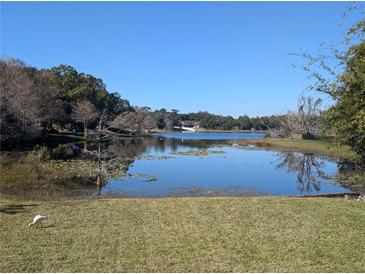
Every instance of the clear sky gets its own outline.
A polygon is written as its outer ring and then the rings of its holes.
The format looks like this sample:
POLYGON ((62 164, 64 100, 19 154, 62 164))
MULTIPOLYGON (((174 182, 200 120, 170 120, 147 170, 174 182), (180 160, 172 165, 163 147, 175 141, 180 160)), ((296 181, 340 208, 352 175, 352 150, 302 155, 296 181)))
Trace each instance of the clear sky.
POLYGON ((134 105, 149 106, 154 109, 158 108, 177 109, 184 113, 203 110, 218 114, 237 116, 245 114, 249 116, 279 114, 296 107, 298 97, 308 83, 305 72, 291 67, 299 61, 288 53, 300 49, 316 52, 321 42, 335 43, 342 38, 340 23, 344 21, 341 16, 350 3, 346 2, 1 2, 1 55, 18 58, 38 68, 47 68, 61 64, 68 64, 80 71, 102 78, 110 91, 117 91, 134 105))

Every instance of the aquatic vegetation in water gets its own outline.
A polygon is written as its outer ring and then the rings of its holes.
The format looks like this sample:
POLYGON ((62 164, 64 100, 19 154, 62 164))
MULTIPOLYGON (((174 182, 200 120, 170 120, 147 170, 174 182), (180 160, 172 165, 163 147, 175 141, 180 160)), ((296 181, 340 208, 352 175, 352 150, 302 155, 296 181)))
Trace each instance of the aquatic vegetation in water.
POLYGON ((164 160, 176 158, 172 156, 168 156, 162 155, 163 156, 151 155, 144 155, 146 156, 142 156, 137 159, 144 160, 164 160))
POLYGON ((256 196, 266 196, 270 194, 255 189, 236 187, 229 187, 221 189, 208 188, 196 186, 191 186, 186 188, 175 188, 174 191, 170 192, 169 197, 194 196, 215 197, 219 197, 226 196, 228 197, 233 196, 238 197, 251 196, 249 197, 256 196))
POLYGON ((145 174, 141 173, 137 173, 133 174, 129 173, 126 175, 129 177, 146 177, 145 182, 148 182, 157 181, 158 177, 154 175, 145 174))
POLYGON ((149 175, 145 181, 146 182, 158 181, 156 180, 158 179, 157 176, 149 175))
POLYGON ((224 151, 211 150, 207 150, 203 149, 205 150, 193 150, 177 152, 171 152, 171 154, 179 155, 190 156, 207 156, 211 154, 223 154, 226 152, 224 151))
MULTIPOLYGON (((59 160, 52 160, 48 162, 43 164, 42 163, 42 168, 49 169, 58 169, 63 171, 66 173, 81 177, 87 176, 92 177, 96 177, 98 173, 98 164, 96 161, 86 160, 69 160, 65 161, 59 160)), ((125 164, 123 163, 112 163, 114 164, 109 164, 106 168, 109 174, 112 174, 112 177, 124 176, 125 164)))
MULTIPOLYGON (((132 139, 102 144, 103 152, 108 151, 108 157, 101 160, 102 173, 108 173, 108 164, 112 164, 121 176, 102 177, 101 193, 104 196, 156 197, 171 196, 252 196, 273 194, 282 195, 316 194, 340 191, 363 191, 365 184, 365 174, 352 164, 352 159, 345 160, 325 156, 278 149, 252 147, 257 141, 247 141, 244 146, 221 140, 202 140, 143 138, 145 139, 132 139), (127 183, 121 186, 118 181, 127 183), (127 171, 133 174, 126 175, 127 171)), ((47 196, 49 192, 61 196, 94 195, 96 179, 94 170, 99 171, 95 155, 91 153, 85 154, 81 144, 77 151, 73 151, 74 143, 56 145, 47 146, 48 150, 35 148, 30 154, 28 150, 8 152, 0 154, 0 193, 22 195, 47 196), (38 166, 34 166, 33 159, 38 160, 38 166), (65 163, 65 159, 72 159, 65 163)), ((86 150, 95 151, 96 144, 87 143, 86 150)))

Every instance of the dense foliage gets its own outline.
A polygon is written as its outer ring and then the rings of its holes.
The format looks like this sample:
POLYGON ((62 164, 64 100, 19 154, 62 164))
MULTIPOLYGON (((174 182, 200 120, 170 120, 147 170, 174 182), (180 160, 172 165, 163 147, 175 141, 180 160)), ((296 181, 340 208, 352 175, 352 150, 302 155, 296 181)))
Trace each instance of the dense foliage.
POLYGON ((126 111, 134 111, 127 100, 122 99, 118 93, 109 93, 103 81, 87 74, 77 72, 73 67, 62 65, 49 69, 38 70, 14 59, 0 59, 0 87, 1 141, 27 141, 41 136, 51 130, 58 129, 70 129, 76 127, 87 127, 89 122, 93 128, 99 115, 103 112, 111 120, 126 111))
POLYGON ((339 82, 336 91, 334 92, 334 96, 336 103, 327 111, 326 116, 331 128, 335 129, 338 137, 342 143, 350 145, 361 157, 364 162, 365 160, 365 41, 359 44, 350 48, 347 53, 346 68, 344 72, 338 77, 339 82))
POLYGON ((106 86, 101 79, 96 78, 91 75, 77 72, 72 66, 61 65, 47 70, 54 84, 58 87, 63 103, 64 111, 66 114, 65 119, 61 121, 64 125, 72 121, 70 114, 79 101, 84 100, 90 101, 96 108, 99 112, 105 110, 109 119, 112 119, 125 111, 132 109, 128 101, 121 98, 117 92, 112 93, 107 90, 106 86))
POLYGON ((178 114, 178 110, 171 110, 171 112, 167 111, 166 109, 162 108, 151 113, 154 118, 156 125, 159 129, 171 129, 175 126, 179 126, 184 121, 191 121, 198 122, 200 127, 201 128, 219 130, 249 130, 253 129, 258 130, 263 130, 276 129, 280 127, 280 116, 271 116, 257 117, 251 118, 246 115, 240 116, 236 119, 231 116, 227 116, 212 114, 206 111, 201 111, 193 113, 183 114, 178 114))
POLYGON ((217 115, 206 112, 201 112, 181 114, 175 109, 168 111, 164 108, 153 111, 147 107, 132 107, 127 100, 121 98, 118 92, 109 92, 102 80, 91 75, 78 72, 72 66, 62 65, 48 69, 39 70, 29 66, 19 60, 11 59, 0 59, 0 75, 1 99, 0 103, 1 121, 1 141, 27 141, 45 135, 48 131, 59 130, 70 130, 74 129, 83 130, 86 138, 87 128, 94 129, 102 112, 106 118, 105 126, 111 130, 126 133, 138 133, 155 128, 167 130, 172 130, 176 127, 181 126, 183 122, 195 122, 202 128, 220 130, 265 130, 280 127, 280 117, 273 116, 250 118, 246 115, 241 116, 237 119, 230 116, 217 115))
POLYGON ((359 155, 361 160, 365 163, 365 6, 355 6, 350 8, 351 11, 355 10, 360 11, 362 19, 358 21, 350 27, 346 33, 344 40, 339 46, 330 47, 329 50, 324 49, 326 53, 322 53, 315 56, 307 53, 301 53, 309 62, 304 67, 305 70, 310 72, 314 80, 313 89, 330 96, 334 103, 324 114, 325 119, 323 125, 326 130, 334 133, 337 139, 340 143, 348 145, 359 155))

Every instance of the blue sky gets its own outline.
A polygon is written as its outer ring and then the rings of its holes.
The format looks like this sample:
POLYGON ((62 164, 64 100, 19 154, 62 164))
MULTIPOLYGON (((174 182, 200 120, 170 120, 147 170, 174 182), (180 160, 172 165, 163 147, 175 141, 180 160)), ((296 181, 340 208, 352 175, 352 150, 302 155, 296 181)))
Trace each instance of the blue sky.
POLYGON ((249 116, 279 114, 296 107, 298 97, 308 84, 306 74, 299 69, 294 69, 291 65, 300 62, 288 52, 302 49, 312 52, 317 50, 321 42, 333 43, 341 39, 342 12, 349 6, 350 2, 1 2, 1 55, 18 58, 38 68, 46 68, 63 64, 71 65, 81 72, 88 73, 103 79, 110 91, 117 91, 134 105, 156 108, 178 109, 184 113, 203 110, 218 114, 237 116, 245 114, 249 116))

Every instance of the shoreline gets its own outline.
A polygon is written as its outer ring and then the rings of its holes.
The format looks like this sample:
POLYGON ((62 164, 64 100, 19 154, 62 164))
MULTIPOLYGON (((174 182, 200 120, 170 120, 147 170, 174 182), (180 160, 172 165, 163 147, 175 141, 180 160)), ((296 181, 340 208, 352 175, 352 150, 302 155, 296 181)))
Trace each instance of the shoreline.
POLYGON ((170 133, 179 132, 198 133, 266 133, 269 131, 263 130, 223 130, 215 129, 217 130, 211 129, 206 129, 200 128, 195 131, 189 131, 165 130, 159 130, 155 129, 150 131, 150 133, 170 133))

